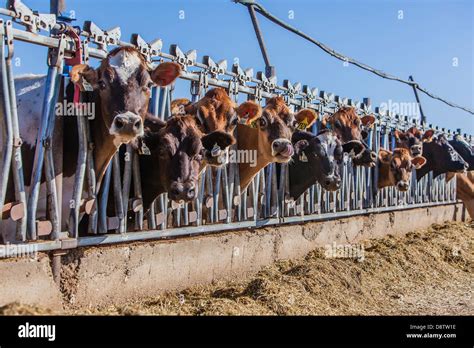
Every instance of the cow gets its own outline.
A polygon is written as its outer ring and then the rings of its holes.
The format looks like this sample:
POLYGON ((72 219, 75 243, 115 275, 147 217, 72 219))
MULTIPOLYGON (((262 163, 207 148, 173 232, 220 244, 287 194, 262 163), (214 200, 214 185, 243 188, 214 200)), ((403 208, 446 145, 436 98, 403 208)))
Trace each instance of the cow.
POLYGON ((292 142, 294 146, 295 153, 289 165, 289 196, 295 200, 299 197, 310 187, 315 183, 319 183, 325 190, 332 191, 339 189, 341 182, 341 178, 339 168, 343 160, 343 152, 349 152, 353 151, 358 153, 364 150, 364 146, 359 142, 348 142, 343 147, 342 143, 334 132, 328 129, 323 129, 316 135, 307 131, 317 119, 318 115, 312 110, 308 109, 303 109, 294 116, 297 124, 297 129, 292 136, 292 142))
POLYGON ((198 188, 198 181, 202 166, 204 150, 203 144, 212 143, 224 147, 221 141, 225 142, 221 136, 223 132, 217 131, 206 134, 201 133, 194 117, 190 115, 176 115, 164 122, 157 118, 151 117, 146 119, 144 136, 138 138, 134 146, 139 149, 144 145, 149 149, 149 155, 139 155, 141 181, 143 189, 142 195, 144 208, 148 209, 153 201, 162 193, 167 192, 170 199, 179 202, 189 202, 197 198, 198 188))
POLYGON ((434 135, 434 130, 431 129, 426 131, 423 133, 414 126, 403 132, 395 129, 394 133, 396 148, 405 148, 409 150, 412 157, 421 156, 423 153, 423 142, 429 141, 434 135))
POLYGON ((291 142, 292 128, 294 125, 294 117, 292 113, 281 96, 269 98, 261 114, 255 114, 248 118, 245 123, 239 123, 236 130, 237 138, 237 150, 247 152, 256 151, 256 163, 252 163, 240 161, 239 166, 240 185, 242 190, 246 188, 258 172, 270 163, 288 163, 294 154, 294 150, 291 142))
POLYGON ((441 135, 431 137, 424 142, 422 152, 427 161, 426 165, 416 171, 418 180, 431 171, 433 171, 433 176, 435 177, 448 172, 465 172, 469 166, 448 141, 445 135, 441 133, 441 135))
POLYGON ((471 218, 474 218, 474 152, 470 144, 469 144, 459 135, 455 135, 453 139, 448 142, 453 146, 453 147, 469 165, 467 173, 448 173, 446 177, 447 182, 455 176, 456 178, 456 192, 457 198, 461 200, 466 208, 471 218))
POLYGON ((381 149, 379 151, 378 178, 377 188, 380 189, 390 186, 395 186, 400 191, 404 192, 408 190, 410 186, 410 181, 413 169, 419 169, 426 164, 426 158, 420 156, 412 157, 409 150, 404 148, 396 148, 392 151, 381 149))
POLYGON ((360 166, 376 167, 377 156, 375 152, 370 150, 368 146, 364 141, 368 134, 366 129, 370 128, 375 121, 375 117, 372 115, 366 115, 362 117, 358 117, 354 107, 342 107, 332 115, 324 117, 321 122, 321 127, 333 130, 343 144, 345 144, 351 141, 360 141, 366 149, 357 156, 353 158, 353 165, 360 166))
MULTIPOLYGON (((97 69, 84 64, 74 66, 70 72, 71 82, 65 89, 70 92, 74 83, 83 91, 88 91, 84 98, 95 105, 95 113, 89 122, 92 140, 97 187, 99 189, 104 174, 111 159, 121 144, 130 142, 143 133, 143 122, 147 113, 150 96, 150 89, 153 85, 164 86, 171 84, 180 74, 181 68, 177 63, 163 63, 152 69, 137 49, 130 47, 119 47, 110 52, 97 69)), ((36 139, 41 121, 41 104, 44 98, 46 77, 34 75, 15 79, 20 133, 23 142, 21 150, 23 159, 26 190, 29 189, 36 146, 36 139)), ((63 117, 63 159, 62 172, 58 171, 54 174, 63 176, 62 221, 65 229, 71 201, 75 174, 77 164, 78 144, 77 122, 75 117, 63 117)), ((43 183, 41 187, 37 213, 38 219, 46 216, 46 191, 43 183)), ((4 240, 12 241, 15 228, 12 223, 4 223, 4 240)), ((5 202, 15 201, 13 187, 11 179, 5 202)), ((65 93, 70 97, 65 99, 61 91, 58 103, 71 102, 73 93, 65 93)))
POLYGON ((261 106, 252 101, 247 101, 237 105, 228 95, 224 88, 217 87, 207 91, 203 98, 194 103, 184 98, 174 100, 171 105, 172 114, 177 115, 193 115, 196 119, 197 126, 203 134, 207 134, 218 131, 222 133, 222 139, 221 143, 228 146, 220 148, 215 146, 215 143, 203 142, 204 150, 204 163, 216 167, 226 164, 228 161, 228 147, 236 142, 233 132, 241 119, 258 117, 261 112, 261 106))

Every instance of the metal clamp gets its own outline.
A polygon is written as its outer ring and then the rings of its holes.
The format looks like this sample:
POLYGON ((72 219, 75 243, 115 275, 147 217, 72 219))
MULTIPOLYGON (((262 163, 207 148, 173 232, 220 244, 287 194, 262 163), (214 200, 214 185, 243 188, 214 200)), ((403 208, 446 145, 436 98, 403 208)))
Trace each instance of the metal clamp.
POLYGON ((219 77, 217 76, 223 74, 226 72, 227 66, 227 60, 221 60, 217 63, 216 63, 212 60, 210 56, 204 56, 203 59, 202 63, 207 66, 207 69, 210 74, 214 77, 219 77))
POLYGON ((59 38, 59 44, 57 49, 50 49, 49 51, 48 64, 49 66, 53 66, 59 68, 61 68, 65 51, 68 40, 67 36, 65 34, 61 34, 59 38))
POLYGON ((259 81, 260 79, 261 83, 261 88, 267 92, 269 92, 273 91, 276 87, 277 81, 277 77, 275 76, 273 76, 269 78, 267 78, 263 72, 259 71, 256 76, 259 81))
POLYGON ((56 24, 56 16, 53 14, 40 14, 35 11, 33 11, 19 0, 15 0, 11 2, 9 9, 15 12, 17 16, 16 21, 26 26, 28 31, 36 33, 41 30, 50 31, 56 24))
POLYGON ((183 51, 176 45, 174 44, 170 46, 170 54, 174 56, 177 63, 181 65, 184 70, 187 70, 187 67, 195 64, 197 57, 197 51, 195 50, 191 50, 186 53, 181 52, 183 51))
POLYGON ((132 34, 131 41, 132 44, 137 47, 140 52, 146 59, 150 64, 153 57, 159 56, 163 46, 163 41, 160 39, 156 39, 150 43, 148 43, 138 34, 132 34))
POLYGON ((83 31, 87 33, 89 37, 90 42, 92 42, 98 45, 101 50, 107 51, 107 45, 117 45, 120 43, 121 31, 120 27, 115 27, 109 30, 105 31, 99 28, 94 22, 90 21, 84 21, 83 31))

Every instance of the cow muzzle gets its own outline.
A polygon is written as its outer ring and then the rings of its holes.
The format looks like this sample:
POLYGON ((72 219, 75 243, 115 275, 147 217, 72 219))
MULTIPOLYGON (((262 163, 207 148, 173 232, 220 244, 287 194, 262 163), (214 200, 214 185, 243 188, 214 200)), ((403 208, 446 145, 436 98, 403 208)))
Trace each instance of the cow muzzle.
POLYGON ((341 178, 333 175, 325 178, 322 183, 323 188, 328 191, 335 191, 339 189, 341 184, 341 178))
POLYGON ((402 180, 397 183, 397 187, 399 191, 403 191, 404 192, 408 190, 409 188, 409 182, 405 181, 402 180))
POLYGON ((410 147, 410 151, 412 155, 412 157, 421 156, 422 154, 422 146, 420 145, 414 145, 410 147))
POLYGON ((207 163, 208 164, 215 167, 219 167, 224 165, 228 163, 229 159, 229 152, 228 148, 223 149, 218 146, 220 145, 215 144, 213 148, 209 150, 210 149, 204 149, 203 151, 204 157, 207 163))
POLYGON ((127 112, 125 113, 119 114, 114 117, 109 133, 112 135, 117 136, 121 138, 122 142, 128 142, 132 140, 138 136, 142 136, 144 133, 143 122, 141 117, 131 112, 127 112))
POLYGON ((292 144, 289 140, 285 139, 277 139, 273 141, 271 145, 272 149, 272 156, 276 158, 277 162, 281 163, 285 163, 289 161, 293 155, 294 154, 294 150, 292 144))
POLYGON ((184 183, 178 182, 174 181, 176 182, 172 182, 170 189, 168 193, 170 200, 181 203, 184 202, 189 202, 195 199, 197 195, 196 189, 197 185, 192 181, 184 183))

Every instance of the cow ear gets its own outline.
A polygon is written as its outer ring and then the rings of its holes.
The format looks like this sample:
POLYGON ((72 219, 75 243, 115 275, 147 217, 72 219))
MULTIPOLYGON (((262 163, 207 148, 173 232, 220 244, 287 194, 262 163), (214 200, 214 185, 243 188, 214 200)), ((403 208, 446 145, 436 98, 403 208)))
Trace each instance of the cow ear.
POLYGON ((260 117, 261 117, 262 113, 262 109, 261 106, 253 101, 246 101, 238 106, 236 110, 236 112, 240 119, 242 119, 246 120, 246 123, 249 124, 260 117))
POLYGON ((91 91, 98 88, 98 82, 99 78, 98 75, 98 71, 92 68, 86 64, 80 64, 73 66, 70 72, 70 78, 72 82, 78 86, 82 92, 91 91))
POLYGON ((215 131, 201 138, 202 144, 204 148, 210 151, 217 145, 222 150, 235 143, 235 139, 229 134, 221 131, 215 131))
POLYGON ((174 82, 181 72, 181 68, 179 64, 172 62, 165 62, 157 66, 151 73, 151 78, 156 85, 161 86, 166 86, 174 82))
POLYGON ((366 115, 361 118, 361 122, 364 126, 369 127, 371 127, 374 123, 376 119, 374 115, 370 114, 372 115, 366 115))
POLYGON ((322 117, 321 123, 321 127, 322 129, 331 127, 330 126, 331 121, 332 123, 332 116, 326 115, 322 117))
POLYGON ((365 150, 365 147, 363 143, 357 140, 352 140, 342 145, 343 149, 344 152, 347 153, 351 154, 351 157, 357 157, 362 154, 365 150))
POLYGON ((415 167, 415 169, 419 169, 425 165, 427 160, 423 157, 421 156, 420 156, 413 158, 411 161, 412 163, 415 167))
POLYGON ((186 98, 179 98, 181 99, 176 99, 171 102, 171 114, 174 115, 178 115, 193 114, 192 109, 193 111, 194 105, 186 98))
POLYGON ((402 140, 406 139, 405 133, 401 132, 400 131, 396 129, 394 132, 394 136, 396 140, 402 140))
POLYGON ((424 142, 431 142, 435 132, 435 131, 431 129, 426 131, 425 131, 423 135, 422 140, 424 142))
POLYGON ((296 128, 303 130, 310 128, 316 121, 318 119, 318 115, 314 110, 310 109, 303 109, 298 112, 295 116, 296 128))
POLYGON ((383 150, 383 149, 379 151, 379 159, 382 163, 386 164, 390 163, 392 156, 392 152, 391 152, 387 150, 383 150))
POLYGON ((149 114, 145 116, 144 126, 145 132, 150 132, 155 133, 157 132, 166 126, 166 122, 156 117, 149 114))
POLYGON ((295 153, 296 155, 300 155, 309 145, 309 144, 308 140, 304 139, 298 141, 293 145, 294 147, 295 153))

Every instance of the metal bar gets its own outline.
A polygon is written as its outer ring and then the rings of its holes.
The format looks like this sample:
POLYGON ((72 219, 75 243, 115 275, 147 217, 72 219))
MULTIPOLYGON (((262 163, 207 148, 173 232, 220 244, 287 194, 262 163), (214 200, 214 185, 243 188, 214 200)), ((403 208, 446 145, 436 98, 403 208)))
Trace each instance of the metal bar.
MULTIPOLYGON (((414 86, 416 85, 412 85, 412 88, 414 92, 417 103, 419 108, 421 119, 421 123, 424 124, 426 123, 426 117, 423 112, 417 88, 414 86)), ((409 79, 409 81, 414 81, 413 77, 410 74, 409 79)))

